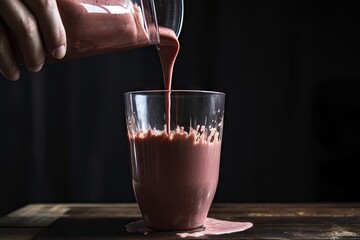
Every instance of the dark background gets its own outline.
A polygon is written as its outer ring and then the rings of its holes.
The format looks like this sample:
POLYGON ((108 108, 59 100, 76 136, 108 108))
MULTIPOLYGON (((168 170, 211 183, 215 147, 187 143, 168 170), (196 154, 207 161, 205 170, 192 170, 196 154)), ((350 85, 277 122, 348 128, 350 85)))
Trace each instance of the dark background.
MULTIPOLYGON (((181 47, 174 71, 173 89, 198 89, 224 91, 227 95, 224 134, 219 184, 215 202, 327 202, 336 201, 347 202, 360 201, 359 180, 359 169, 355 165, 360 156, 360 119, 358 115, 360 108, 360 63, 359 6, 338 1, 324 4, 288 3, 284 4, 247 1, 217 1, 211 2, 185 0, 185 15, 183 29, 179 39, 181 47)), ((31 74, 23 70, 21 79, 14 83, 0 78, 0 216, 30 202, 135 202, 131 184, 125 127, 123 93, 132 90, 163 88, 161 65, 154 46, 58 64, 48 64, 39 74, 31 74)))

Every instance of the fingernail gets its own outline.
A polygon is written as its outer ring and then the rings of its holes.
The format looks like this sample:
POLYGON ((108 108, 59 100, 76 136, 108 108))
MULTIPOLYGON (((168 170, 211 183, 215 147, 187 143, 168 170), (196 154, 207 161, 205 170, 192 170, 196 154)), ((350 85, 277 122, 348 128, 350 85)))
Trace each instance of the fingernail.
POLYGON ((65 45, 62 45, 62 46, 58 48, 53 51, 53 57, 59 59, 63 58, 65 56, 66 52, 66 50, 65 45))
POLYGON ((42 63, 34 67, 30 67, 27 69, 31 72, 39 72, 42 68, 44 64, 44 62, 42 62, 42 63))
POLYGON ((4 76, 9 80, 13 81, 17 81, 18 80, 20 76, 20 72, 17 70, 15 70, 15 71, 7 75, 4 76))
POLYGON ((17 81, 20 77, 20 72, 19 71, 15 71, 17 72, 13 73, 10 79, 10 80, 15 81, 17 81))

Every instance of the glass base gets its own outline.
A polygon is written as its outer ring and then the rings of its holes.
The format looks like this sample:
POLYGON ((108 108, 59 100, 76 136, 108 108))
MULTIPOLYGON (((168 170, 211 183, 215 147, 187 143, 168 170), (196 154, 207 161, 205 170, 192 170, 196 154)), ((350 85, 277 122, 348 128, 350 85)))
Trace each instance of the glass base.
POLYGON ((171 233, 185 232, 191 233, 203 231, 205 230, 205 228, 202 224, 201 226, 193 228, 187 229, 160 229, 146 226, 147 233, 148 232, 154 232, 171 233))

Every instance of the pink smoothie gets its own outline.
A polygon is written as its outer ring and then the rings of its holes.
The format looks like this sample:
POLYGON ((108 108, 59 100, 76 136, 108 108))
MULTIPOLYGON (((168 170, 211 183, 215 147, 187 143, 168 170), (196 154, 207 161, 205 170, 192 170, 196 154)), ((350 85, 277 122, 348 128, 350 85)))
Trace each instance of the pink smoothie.
POLYGON ((171 132, 170 135, 163 131, 157 131, 139 132, 135 137, 129 135, 131 151, 136 157, 131 159, 132 168, 133 186, 136 197, 147 226, 154 229, 169 230, 182 230, 198 228, 203 225, 212 202, 216 191, 218 181, 221 147, 221 142, 217 137, 211 142, 206 137, 202 138, 197 138, 197 131, 194 129, 189 132, 183 131, 171 132))
MULTIPOLYGON (((173 70, 174 66, 179 50, 180 46, 177 38, 175 34, 171 29, 160 27, 159 29, 160 39, 160 43, 157 48, 163 71, 164 85, 165 90, 171 90, 173 70)), ((170 130, 170 109, 171 105, 170 96, 170 92, 168 92, 165 104, 166 108, 166 130, 169 134, 170 130)))

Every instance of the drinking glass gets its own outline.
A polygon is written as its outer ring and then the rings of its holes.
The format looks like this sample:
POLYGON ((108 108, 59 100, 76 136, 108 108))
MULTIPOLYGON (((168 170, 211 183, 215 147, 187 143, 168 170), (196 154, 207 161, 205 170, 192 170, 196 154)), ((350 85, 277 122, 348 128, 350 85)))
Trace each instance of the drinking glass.
POLYGON ((137 91, 124 93, 125 101, 126 122, 129 146, 133 190, 147 228, 159 230, 184 230, 195 229, 203 226, 214 197, 218 183, 221 149, 224 121, 225 94, 220 92, 195 90, 153 90, 151 91, 137 91))

